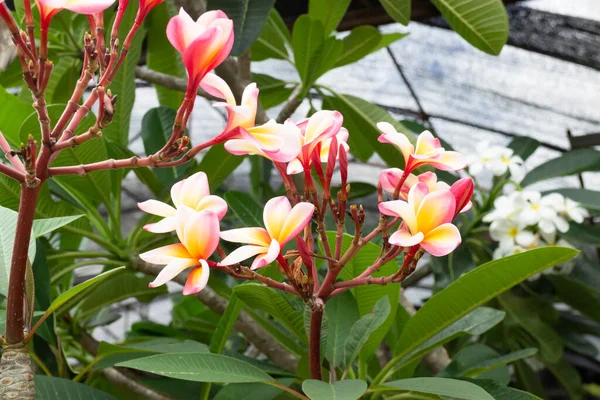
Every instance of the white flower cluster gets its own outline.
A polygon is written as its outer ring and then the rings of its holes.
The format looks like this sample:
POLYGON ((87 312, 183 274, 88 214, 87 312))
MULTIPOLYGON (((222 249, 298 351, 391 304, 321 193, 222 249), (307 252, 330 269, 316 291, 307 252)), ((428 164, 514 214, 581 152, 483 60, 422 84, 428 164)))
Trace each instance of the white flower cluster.
MULTIPOLYGON (((569 219, 580 224, 589 214, 580 204, 557 193, 553 193, 543 196, 538 191, 516 191, 506 195, 499 196, 494 202, 494 210, 484 216, 483 221, 490 223, 490 237, 499 243, 493 255, 495 259, 540 247, 553 246, 573 247, 570 243, 559 237, 559 233, 566 233, 569 229, 569 219)), ((555 272, 568 274, 573 267, 574 263, 568 263, 543 271, 549 273, 555 272)))
POLYGON ((513 150, 506 147, 490 145, 487 141, 477 144, 475 153, 468 158, 469 164, 469 172, 473 175, 477 175, 486 170, 490 171, 495 176, 501 176, 509 171, 512 180, 518 183, 525 177, 525 171, 524 162, 522 158, 514 154, 513 150))

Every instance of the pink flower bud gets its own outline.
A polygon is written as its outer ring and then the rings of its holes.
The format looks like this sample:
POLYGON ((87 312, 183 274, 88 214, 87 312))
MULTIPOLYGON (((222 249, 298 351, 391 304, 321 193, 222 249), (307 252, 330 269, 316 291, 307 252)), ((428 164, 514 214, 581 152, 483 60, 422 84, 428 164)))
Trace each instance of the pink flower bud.
POLYGON ((472 178, 468 177, 457 180, 449 189, 454 196, 456 200, 456 214, 466 211, 471 208, 471 198, 473 194, 474 188, 474 184, 472 178))

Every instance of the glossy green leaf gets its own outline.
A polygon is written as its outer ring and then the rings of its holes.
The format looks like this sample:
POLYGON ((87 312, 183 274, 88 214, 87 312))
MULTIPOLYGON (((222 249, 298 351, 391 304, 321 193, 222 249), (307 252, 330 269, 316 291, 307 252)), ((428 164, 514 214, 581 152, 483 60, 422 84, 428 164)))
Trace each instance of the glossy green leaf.
POLYGON ((133 360, 118 364, 117 366, 135 369, 176 379, 201 382, 245 383, 274 381, 271 377, 260 369, 243 361, 223 355, 207 353, 172 353, 170 354, 161 354, 133 360))
POLYGON ((521 184, 523 186, 527 186, 534 183, 545 180, 562 176, 567 176, 576 174, 587 171, 600 171, 600 151, 592 149, 582 149, 565 153, 559 157, 550 160, 538 166, 532 170, 526 175, 521 184))
POLYGON ((240 312, 243 308, 244 303, 238 298, 236 294, 232 294, 229 298, 228 304, 220 319, 214 332, 213 332, 210 344, 210 351, 214 353, 221 353, 226 343, 234 328, 234 326, 240 312))
POLYGON ((575 256, 577 251, 569 248, 553 247, 546 247, 492 261, 482 265, 462 276, 445 289, 435 295, 410 319, 402 333, 398 346, 404 350, 393 361, 400 359, 452 324, 478 307, 531 276, 549 267, 565 261, 575 256))
MULTIPOLYGON (((147 46, 147 56, 146 63, 148 68, 155 71, 183 78, 186 76, 179 52, 170 44, 165 33, 169 19, 176 14, 176 10, 172 1, 167 1, 156 5, 146 19, 146 23, 148 27, 147 46)), ((154 84, 158 99, 160 105, 176 109, 181 105, 184 97, 184 93, 180 91, 168 89, 161 85, 154 84)))
MULTIPOLYGON (((212 400, 252 400, 256 399, 265 400, 273 400, 283 393, 283 389, 273 386, 257 383, 238 383, 234 384, 228 384, 219 391, 212 400)), ((293 384, 294 379, 290 378, 284 378, 276 380, 281 384, 288 387, 293 384)))
POLYGON ((205 154, 200 162, 190 173, 198 171, 203 171, 207 174, 210 187, 214 192, 224 182, 243 161, 244 157, 232 154, 226 151, 222 145, 217 145, 210 148, 210 150, 205 154))
POLYGON ((499 383, 493 380, 485 379, 468 379, 467 381, 474 384, 479 386, 491 395, 492 395, 495 400, 543 400, 533 394, 506 386, 499 383))
POLYGON ((248 194, 244 192, 234 191, 229 191, 224 194, 224 198, 228 205, 230 210, 238 217, 243 226, 252 227, 262 227, 263 225, 262 217, 263 213, 263 207, 253 198, 248 194))
POLYGON ((556 362, 562 357, 563 351, 563 345, 562 340, 553 328, 540 317, 539 310, 526 298, 521 298, 508 292, 497 298, 509 316, 534 339, 538 346, 540 351, 540 356, 552 363, 556 362))
POLYGON ((309 9, 308 13, 311 18, 319 20, 323 23, 325 36, 327 36, 336 29, 338 25, 343 18, 350 4, 351 0, 309 0, 309 9))
POLYGON ((561 300, 575 309, 597 322, 600 322, 600 292, 596 291, 581 281, 565 275, 551 275, 547 277, 554 283, 554 287, 559 298, 561 300))
MULTIPOLYGON (((161 150, 171 136, 176 115, 176 111, 168 107, 157 107, 149 110, 145 113, 142 120, 141 135, 143 142, 146 155, 152 155, 161 150)), ((168 168, 158 168, 153 171, 163 184, 170 185, 186 176, 189 171, 191 166, 191 161, 180 166, 168 168)), ((186 135, 188 134, 186 129, 186 135)))
POLYGON ((492 396, 484 390, 478 386, 466 381, 445 378, 429 377, 413 378, 387 382, 380 387, 406 391, 412 391, 450 397, 455 399, 468 400, 495 400, 492 396))
POLYGON ((333 37, 327 37, 324 41, 321 47, 318 51, 318 55, 311 68, 309 76, 305 82, 304 80, 305 86, 309 85, 317 81, 324 74, 336 67, 336 62, 343 53, 344 47, 343 42, 333 37))
POLYGON ((288 83, 267 75, 261 74, 252 74, 253 81, 255 82, 260 89, 259 96, 259 100, 264 109, 268 109, 276 106, 286 101, 290 96, 295 87, 290 85, 288 83))
POLYGON ((367 383, 361 380, 353 379, 349 380, 338 381, 331 384, 321 381, 309 379, 304 381, 302 384, 302 391, 308 396, 310 400, 357 400, 367 391, 367 383))
POLYGON ((208 0, 207 5, 207 10, 213 10, 218 9, 224 11, 231 20, 232 18, 234 25, 234 37, 235 39, 231 54, 235 56, 239 56, 245 52, 259 36, 274 4, 276 0, 208 0))
POLYGON ((335 67, 337 67, 353 63, 361 59, 372 52, 378 45, 383 37, 375 27, 367 25, 354 27, 349 35, 343 39, 343 51, 336 61, 335 67))
POLYGON ((81 60, 69 57, 62 57, 54 65, 48 84, 46 91, 46 100, 48 104, 66 104, 69 100, 72 93, 76 86, 78 80, 81 74, 81 60))
POLYGON ((383 121, 391 123, 398 131, 407 135, 410 140, 414 140, 412 133, 383 109, 360 98, 349 95, 337 93, 335 97, 329 96, 325 96, 323 103, 323 109, 338 110, 344 115, 344 125, 350 133, 348 144, 350 145, 350 153, 365 163, 375 151, 389 166, 399 167, 403 167, 404 161, 402 155, 395 146, 386 144, 379 143, 377 139, 380 133, 376 125, 379 122, 383 121))
POLYGON ((15 150, 19 147, 22 141, 19 136, 20 126, 20 122, 25 120, 32 112, 31 104, 27 104, 18 99, 17 97, 7 92, 4 88, 0 86, 0 104, 2 104, 2 111, 0 114, 0 127, 2 127, 2 132, 9 143, 15 150))
POLYGON ((287 47, 291 47, 291 38, 290 33, 285 23, 275 8, 272 8, 267 19, 260 35, 251 47, 252 61, 260 61, 271 58, 291 61, 290 60, 287 47))
POLYGON ((54 400, 58 399, 65 400, 117 400, 113 396, 99 390, 83 384, 66 379, 42 375, 34 375, 35 389, 35 400, 54 400))
POLYGON ((388 14, 396 21, 406 26, 409 23, 411 14, 411 0, 380 0, 380 2, 388 14))
MULTIPOLYGON (((10 276, 11 264, 16 231, 18 220, 18 216, 17 212, 0 206, 0 221, 2 221, 2 229, 0 229, 0 294, 4 296, 8 296, 8 287, 10 276)), ((35 257, 36 247, 35 238, 33 234, 30 238, 28 254, 29 260, 33 261, 35 257)))
POLYGON ((388 298, 384 296, 376 303, 372 312, 364 316, 352 326, 344 343, 344 362, 346 367, 349 367, 359 354, 362 348, 374 331, 384 323, 390 314, 391 309, 388 298))
POLYGON ((233 290, 236 295, 251 309, 259 309, 269 314, 285 327, 288 331, 296 336, 302 343, 307 344, 307 338, 304 327, 304 312, 294 309, 283 293, 259 284, 250 283, 251 284, 236 285, 233 290))
POLYGON ((600 191, 572 188, 567 188, 563 189, 552 190, 551 192, 556 192, 579 203, 584 207, 590 210, 600 211, 600 191))
POLYGON ((510 142, 507 147, 513 150, 515 155, 520 157, 524 160, 528 159, 537 149, 540 145, 540 142, 537 140, 529 137, 523 136, 516 136, 510 142))
POLYGON ((325 42, 324 33, 324 27, 321 21, 313 19, 308 15, 300 15, 294 24, 292 39, 292 46, 294 54, 294 60, 296 68, 305 88, 309 87, 313 82, 312 77, 317 67, 321 55, 320 53, 325 42))
POLYGON ((344 348, 345 342, 349 335, 351 329, 359 319, 356 301, 349 291, 347 291, 330 299, 327 303, 325 308, 325 312, 328 318, 327 337, 327 357, 332 366, 338 367, 344 360, 344 348))
POLYGON ((475 47, 489 54, 498 55, 501 51, 508 38, 509 25, 507 13, 501 0, 432 0, 432 2, 438 9, 449 23, 450 27, 471 44, 475 47))
POLYGON ((44 235, 60 228, 84 216, 82 215, 76 215, 72 216, 69 216, 53 218, 41 219, 37 219, 33 221, 33 233, 36 238, 44 235))
MULTIPOLYGON (((377 46, 372 50, 372 53, 385 48, 389 46, 393 43, 405 37, 409 36, 409 33, 391 32, 393 33, 389 33, 381 34, 381 39, 377 46)), ((447 147, 443 146, 447 149, 449 148, 447 147)))
MULTIPOLYGON (((433 336, 409 353, 402 361, 401 365, 405 365, 425 354, 435 347, 438 347, 464 334, 474 335, 481 335, 502 321, 506 315, 505 312, 493 308, 485 307, 479 307, 450 325, 440 332, 433 336)), ((398 342, 395 352, 399 354, 403 351, 401 344, 403 342, 398 342)))

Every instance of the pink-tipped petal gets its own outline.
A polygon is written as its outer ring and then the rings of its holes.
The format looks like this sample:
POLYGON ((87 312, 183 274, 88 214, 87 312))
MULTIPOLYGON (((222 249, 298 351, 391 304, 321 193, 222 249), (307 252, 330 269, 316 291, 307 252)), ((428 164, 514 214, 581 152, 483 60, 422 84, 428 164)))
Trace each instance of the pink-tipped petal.
POLYGON ((185 50, 193 40, 194 38, 198 36, 204 31, 204 27, 195 23, 191 17, 187 14, 183 8, 180 8, 179 14, 171 19, 168 24, 166 32, 168 40, 179 52, 183 54, 185 50))
POLYGON ((406 247, 410 247, 418 244, 422 242, 424 236, 422 232, 418 232, 413 236, 409 231, 405 230, 398 230, 391 235, 389 239, 389 243, 399 246, 406 247))
POLYGON ((226 142, 224 146, 226 150, 230 153, 236 155, 240 155, 253 154, 264 155, 259 148, 245 139, 231 139, 226 142))
POLYGON ((428 130, 424 131, 418 136, 416 144, 414 153, 417 155, 424 155, 428 154, 437 153, 444 150, 441 147, 439 139, 435 138, 428 130))
POLYGON ((432 255, 438 257, 447 255, 458 247, 461 242, 461 237, 457 227, 450 223, 447 223, 439 226, 425 235, 424 240, 420 243, 423 249, 432 255))
POLYGON ((227 203, 221 197, 214 195, 210 195, 205 197, 197 204, 196 209, 197 211, 204 210, 211 211, 217 214, 219 220, 221 220, 225 215, 227 213, 228 207, 227 203))
POLYGON ((251 228, 242 228, 225 231, 221 232, 220 237, 224 240, 235 243, 244 243, 261 246, 268 247, 271 241, 271 238, 266 230, 262 228, 255 227, 251 228))
POLYGON ((267 231, 272 238, 280 238, 280 233, 287 218, 292 209, 290 202, 284 195, 270 199, 265 205, 263 215, 263 220, 267 231))
POLYGON ((76 13, 90 15, 102 12, 113 4, 115 0, 68 0, 64 6, 64 8, 76 13))
POLYGON ((196 23, 206 26, 219 19, 225 19, 229 17, 221 10, 212 10, 204 13, 197 19, 196 23))
POLYGON ((282 246, 295 237, 300 232, 303 230, 311 219, 315 208, 313 204, 305 202, 300 202, 294 206, 287 216, 279 234, 279 238, 275 238, 279 243, 282 246))
POLYGON ((200 84, 200 85, 206 92, 215 97, 225 99, 228 104, 236 106, 235 98, 230 88, 224 80, 214 73, 209 74, 205 75, 200 84))
POLYGON ((276 259, 279 254, 281 249, 280 245, 277 241, 273 240, 270 245, 267 252, 259 255, 256 257, 251 266, 251 269, 254 270, 264 267, 268 265, 276 259))
POLYGON ((195 265, 198 264, 198 261, 194 259, 175 259, 169 262, 161 271, 157 276, 154 281, 149 284, 150 287, 153 288, 160 286, 171 280, 186 269, 195 265))
POLYGON ((469 209, 471 205, 470 200, 473 194, 474 188, 474 184, 472 178, 468 177, 457 180, 449 189, 451 193, 455 196, 456 202, 456 211, 463 212, 469 209))
POLYGON ((210 191, 208 183, 208 178, 204 172, 198 172, 185 179, 180 191, 180 204, 184 205, 193 209, 197 210, 197 206, 204 197, 210 195, 210 191))
POLYGON ((414 152, 414 147, 405 135, 396 131, 396 130, 390 123, 384 122, 379 122, 377 125, 378 128, 383 134, 378 137, 378 141, 382 143, 389 143, 394 145, 398 147, 402 154, 405 160, 405 163, 407 163, 410 155, 414 152))
POLYGON ((152 264, 165 265, 174 260, 179 259, 187 259, 192 258, 186 248, 181 243, 164 246, 141 254, 139 256, 142 260, 152 264))
POLYGON ((252 245, 248 245, 246 246, 242 246, 232 252, 225 258, 219 262, 219 265, 226 266, 236 264, 247 259, 255 256, 258 254, 262 254, 267 253, 268 247, 264 246, 252 245))
POLYGON ((199 259, 208 259, 216 249, 219 242, 220 235, 219 222, 217 215, 210 211, 199 211, 194 214, 187 224, 185 230, 185 240, 183 243, 194 258, 199 259))
POLYGON ((430 165, 440 170, 449 171, 456 171, 464 169, 467 165, 466 157, 462 154, 457 152, 451 151, 445 151, 440 157, 427 162, 430 165))
POLYGON ((176 219, 173 215, 173 217, 166 217, 159 222, 145 225, 144 228, 147 231, 153 233, 166 233, 171 232, 176 230, 176 219))
POLYGON ((385 215, 398 217, 402 218, 403 222, 407 225, 411 232, 418 232, 417 219, 414 211, 414 207, 405 201, 401 200, 396 200, 394 201, 390 201, 379 203, 379 211, 385 215))
POLYGON ((183 295, 188 295, 197 293, 206 287, 209 279, 210 274, 210 270, 206 260, 199 260, 201 265, 193 269, 189 274, 184 287, 183 291, 183 295))
POLYGON ((167 204, 156 200, 149 200, 142 202, 138 203, 138 208, 143 211, 150 214, 159 216, 163 217, 167 217, 174 216, 176 212, 175 208, 174 208, 167 204))
POLYGON ((439 191, 428 194, 421 203, 417 213, 418 230, 426 234, 440 225, 451 222, 455 215, 456 203, 455 199, 452 193, 448 191, 439 191))
POLYGON ((303 167, 301 161, 297 158, 292 160, 288 163, 287 170, 286 169, 287 174, 292 175, 297 174, 303 172, 303 167))

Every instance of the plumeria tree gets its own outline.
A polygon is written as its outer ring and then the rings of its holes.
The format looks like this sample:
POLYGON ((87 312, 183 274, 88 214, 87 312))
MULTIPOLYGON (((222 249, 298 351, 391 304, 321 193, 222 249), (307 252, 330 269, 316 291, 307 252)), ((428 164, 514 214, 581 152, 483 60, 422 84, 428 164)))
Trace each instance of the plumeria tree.
MULTIPOLYGON (((343 110, 326 106, 303 119, 289 118, 311 87, 335 93, 315 83, 322 68, 304 75, 277 119, 266 119, 260 101, 260 85, 230 78, 230 55, 245 36, 252 36, 220 9, 207 10, 194 20, 182 7, 161 32, 181 59, 187 76, 169 132, 157 148, 141 157, 115 144, 103 159, 79 163, 83 150, 112 139, 103 137, 118 116, 121 99, 129 94, 112 92, 114 82, 128 80, 120 71, 136 66, 129 63, 128 54, 140 49, 146 19, 162 1, 96 0, 36 0, 36 10, 24 0, 22 22, 0 1, 0 12, 16 47, 25 89, 29 91, 40 136, 30 132, 19 147, 11 136, 0 135, 7 163, 0 163, 0 173, 18 184, 19 203, 11 241, 13 245, 6 297, 6 327, 0 371, 0 393, 4 398, 29 399, 51 392, 66 399, 69 393, 100 398, 108 394, 63 379, 84 380, 92 387, 95 369, 103 369, 103 377, 144 398, 165 399, 162 390, 126 377, 139 371, 202 383, 198 391, 202 398, 212 398, 211 383, 230 383, 222 390, 236 390, 233 384, 260 382, 297 399, 380 397, 391 391, 402 391, 404 398, 414 392, 427 396, 488 399, 518 393, 493 381, 449 379, 477 377, 437 371, 442 377, 411 378, 419 361, 436 348, 468 331, 480 335, 499 323, 505 315, 488 304, 495 297, 549 267, 565 262, 577 253, 551 234, 565 231, 566 217, 581 223, 588 212, 563 197, 520 191, 504 196, 474 197, 475 180, 467 174, 467 156, 448 148, 427 129, 415 137, 392 120, 378 121, 372 142, 391 168, 382 169, 376 190, 377 206, 372 213, 353 200, 353 183, 349 182, 350 158, 360 131, 350 129, 343 110), (232 276, 235 284, 220 286, 230 299, 219 311, 223 314, 210 340, 210 350, 200 341, 137 343, 128 351, 95 341, 85 330, 95 323, 81 315, 102 317, 90 288, 106 283, 104 290, 111 290, 111 279, 123 272, 121 266, 153 275, 143 296, 156 294, 169 281, 183 282, 183 295, 212 296, 210 285, 232 276), (63 184, 81 178, 132 170, 151 187, 156 178, 148 168, 174 170, 194 161, 204 150, 222 149, 221 157, 250 158, 277 171, 283 190, 265 197, 265 203, 242 218, 238 199, 212 187, 210 170, 199 170, 155 192, 157 198, 140 202, 143 230, 123 240, 120 230, 120 179, 111 190, 114 206, 107 206, 108 223, 101 217, 91 195, 81 195, 98 181, 79 187, 63 184), (412 318, 398 304, 401 283, 411 276, 423 258, 449 258, 466 242, 464 237, 488 222, 491 238, 500 243, 491 261, 462 276, 426 303, 412 318), (78 285, 58 286, 55 299, 40 310, 40 298, 34 284, 42 273, 36 267, 35 240, 58 240, 51 232, 71 227, 58 235, 61 242, 68 233, 87 237, 114 255, 102 261, 106 271, 78 285), (64 107, 57 114, 47 97, 55 66, 51 56, 54 20, 68 12, 83 15, 85 28, 80 75, 64 107), (274 379, 282 370, 221 354, 237 318, 249 327, 244 336, 260 341, 257 334, 268 330, 280 343, 275 352, 263 343, 261 352, 278 354, 270 360, 283 366, 281 348, 306 359, 308 376, 296 368, 292 382, 274 379), (217 100, 213 106, 226 110, 227 125, 204 142, 193 145, 186 129, 199 93, 217 100), (39 209, 55 206, 53 196, 72 199, 91 222, 87 230, 70 226, 80 215, 56 218, 36 218, 39 209), (47 376, 53 373, 35 350, 39 336, 55 354, 61 383, 34 375, 31 358, 47 376), (373 356, 383 340, 394 344, 379 364, 373 356), (66 358, 75 357, 83 367, 74 371, 66 358), (63 344, 72 342, 80 352, 66 352, 63 344), (276 330, 277 324, 283 325, 294 337, 276 330), (242 301, 255 320, 241 313, 242 301), (275 325, 259 311, 266 311, 277 320, 275 325), (56 325, 67 322, 68 328, 59 334, 56 325), (455 174, 449 184, 441 178, 450 173, 455 174), (144 353, 114 360, 126 353, 144 353), (517 215, 523 224, 511 225, 517 215), (147 243, 137 247, 141 234, 147 243), (465 327, 472 318, 476 328, 465 327), (124 374, 112 366, 128 369, 124 374)), ((508 182, 521 181, 522 160, 505 148, 472 160, 471 173, 488 168, 508 182)), ((47 258, 61 259, 94 258, 99 254, 81 251, 79 240, 75 249, 60 248, 47 258)), ((294 44, 307 25, 324 31, 323 22, 300 17, 294 44)), ((54 283, 86 262, 57 265, 54 283)), ((275 29, 287 38, 277 14, 272 13, 263 32, 275 29)), ((325 35, 322 46, 341 49, 341 40, 325 35)), ((530 350, 508 355, 505 363, 535 354, 530 350)), ((248 52, 242 52, 235 63, 241 69, 247 61, 248 52)), ((297 50, 294 62, 313 68, 297 50)))

